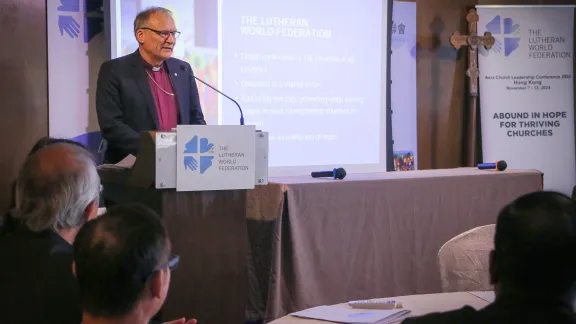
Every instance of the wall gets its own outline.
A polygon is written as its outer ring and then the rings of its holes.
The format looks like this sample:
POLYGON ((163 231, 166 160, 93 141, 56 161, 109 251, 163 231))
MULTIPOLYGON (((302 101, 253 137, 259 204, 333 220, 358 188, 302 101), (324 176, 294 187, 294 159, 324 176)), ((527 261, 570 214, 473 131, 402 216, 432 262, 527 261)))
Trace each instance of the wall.
POLYGON ((448 168, 463 166, 463 156, 466 143, 465 133, 466 117, 465 113, 467 93, 465 72, 467 68, 466 50, 455 51, 448 41, 454 31, 467 32, 465 17, 467 10, 477 5, 533 5, 576 4, 576 0, 497 0, 493 1, 479 0, 417 0, 417 34, 418 38, 417 65, 418 142, 419 169, 448 168))
POLYGON ((4 50, 0 51, 0 107, 1 112, 0 125, 0 211, 4 211, 8 206, 10 196, 10 183, 14 180, 18 170, 29 150, 38 139, 48 134, 48 124, 47 107, 48 103, 47 80, 46 1, 34 0, 1 0, 0 5, 0 44, 3 44, 4 50))

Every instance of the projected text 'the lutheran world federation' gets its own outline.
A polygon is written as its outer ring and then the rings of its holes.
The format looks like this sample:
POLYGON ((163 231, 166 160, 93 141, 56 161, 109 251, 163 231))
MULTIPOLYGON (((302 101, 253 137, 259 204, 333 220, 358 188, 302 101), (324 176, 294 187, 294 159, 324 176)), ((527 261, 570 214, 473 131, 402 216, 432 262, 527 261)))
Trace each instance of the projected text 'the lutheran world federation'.
POLYGON ((311 28, 308 19, 300 18, 275 17, 241 16, 241 35, 260 36, 291 37, 303 37, 328 38, 332 38, 332 31, 328 29, 311 28))

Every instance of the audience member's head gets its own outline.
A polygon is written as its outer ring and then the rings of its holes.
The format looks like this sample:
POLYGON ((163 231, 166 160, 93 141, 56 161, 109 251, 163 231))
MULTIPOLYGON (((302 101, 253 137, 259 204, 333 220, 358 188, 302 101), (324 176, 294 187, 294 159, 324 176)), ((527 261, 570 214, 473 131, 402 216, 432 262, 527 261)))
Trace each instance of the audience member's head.
POLYGON ((503 208, 498 217, 495 236, 495 248, 491 255, 490 271, 492 280, 496 287, 497 293, 513 292, 527 294, 571 297, 576 285, 576 203, 568 197, 560 193, 550 192, 536 192, 522 196, 503 208))
MULTIPOLYGON (((43 137, 37 141, 28 153, 27 157, 29 157, 35 153, 39 150, 52 144, 63 143, 74 145, 83 148, 87 150, 85 146, 78 142, 73 141, 68 139, 58 138, 47 137, 43 137)), ((12 193, 11 191, 12 196, 10 200, 11 202, 10 209, 16 208, 15 195, 16 185, 15 181, 12 185, 12 193)), ((9 213, 8 215, 3 215, 6 217, 10 217, 9 213)), ((2 221, 0 216, 0 223, 2 221)), ((11 221, 10 218, 6 220, 11 221)))
POLYGON ((66 233, 75 233, 88 220, 97 217, 99 194, 100 196, 100 179, 91 153, 81 146, 63 143, 55 143, 42 148, 27 158, 19 173, 16 183, 16 205, 19 210, 16 217, 29 229, 36 232, 47 230, 55 230, 69 241, 73 240, 73 235, 67 237, 66 233))
POLYGON ((28 157, 32 155, 41 149, 53 144, 63 143, 66 144, 75 145, 79 147, 83 148, 87 150, 85 146, 78 142, 71 140, 63 138, 43 137, 36 142, 28 154, 28 157))
POLYGON ((74 269, 80 288, 82 305, 84 310, 84 323, 100 322, 123 319, 136 323, 146 323, 159 311, 167 295, 170 279, 170 271, 177 265, 178 257, 171 254, 171 246, 165 227, 156 213, 145 207, 138 205, 118 205, 108 210, 106 214, 86 224, 79 232, 73 245, 74 255, 74 269))

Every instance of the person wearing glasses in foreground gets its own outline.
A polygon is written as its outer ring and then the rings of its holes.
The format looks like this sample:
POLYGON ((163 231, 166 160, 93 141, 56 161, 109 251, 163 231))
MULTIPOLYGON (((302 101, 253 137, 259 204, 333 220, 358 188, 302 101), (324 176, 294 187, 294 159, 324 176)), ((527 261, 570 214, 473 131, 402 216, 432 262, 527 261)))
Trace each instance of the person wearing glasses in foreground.
POLYGON ((177 30, 170 10, 159 7, 151 7, 139 13, 134 20, 134 33, 139 46, 134 53, 103 63, 99 72, 96 95, 96 107, 99 124, 103 137, 107 142, 107 148, 104 157, 105 163, 117 163, 130 154, 137 155, 140 131, 170 131, 178 125, 206 125, 200 104, 198 90, 191 67, 188 63, 171 57, 179 34, 177 30))
MULTIPOLYGON (((171 254, 171 244, 165 227, 159 217, 152 210, 140 205, 129 204, 114 206, 102 216, 85 224, 78 233, 73 245, 73 271, 77 279, 80 291, 80 299, 83 310, 82 324, 147 324, 161 308, 167 296, 171 275, 179 260, 178 256, 171 254)), ((185 324, 194 324, 197 320, 190 320, 185 324)), ((183 319, 178 323, 184 323, 183 319)))

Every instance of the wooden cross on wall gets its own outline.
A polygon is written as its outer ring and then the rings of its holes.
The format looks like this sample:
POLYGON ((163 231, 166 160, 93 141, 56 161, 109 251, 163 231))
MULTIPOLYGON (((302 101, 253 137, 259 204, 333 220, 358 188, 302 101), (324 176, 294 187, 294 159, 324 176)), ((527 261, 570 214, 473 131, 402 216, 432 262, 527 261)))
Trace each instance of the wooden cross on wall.
POLYGON ((462 35, 457 31, 451 36, 450 41, 451 45, 457 50, 464 46, 468 46, 468 67, 466 74, 469 79, 469 106, 467 122, 467 139, 465 157, 465 162, 466 166, 473 167, 478 162, 476 156, 476 139, 477 135, 476 128, 479 72, 478 67, 478 46, 485 46, 488 50, 493 46, 495 40, 491 33, 487 32, 482 36, 478 36, 477 31, 477 25, 479 18, 476 9, 470 9, 466 17, 468 24, 468 35, 462 35))
POLYGON ((482 45, 489 49, 494 45, 495 39, 489 32, 485 32, 483 36, 478 36, 477 31, 477 24, 479 20, 479 17, 475 9, 470 9, 466 17, 468 24, 468 35, 462 35, 457 31, 450 37, 450 42, 453 47, 458 50, 462 46, 468 46, 468 68, 466 73, 470 80, 469 85, 469 95, 474 97, 478 96, 478 80, 479 76, 478 65, 478 46, 482 45))

